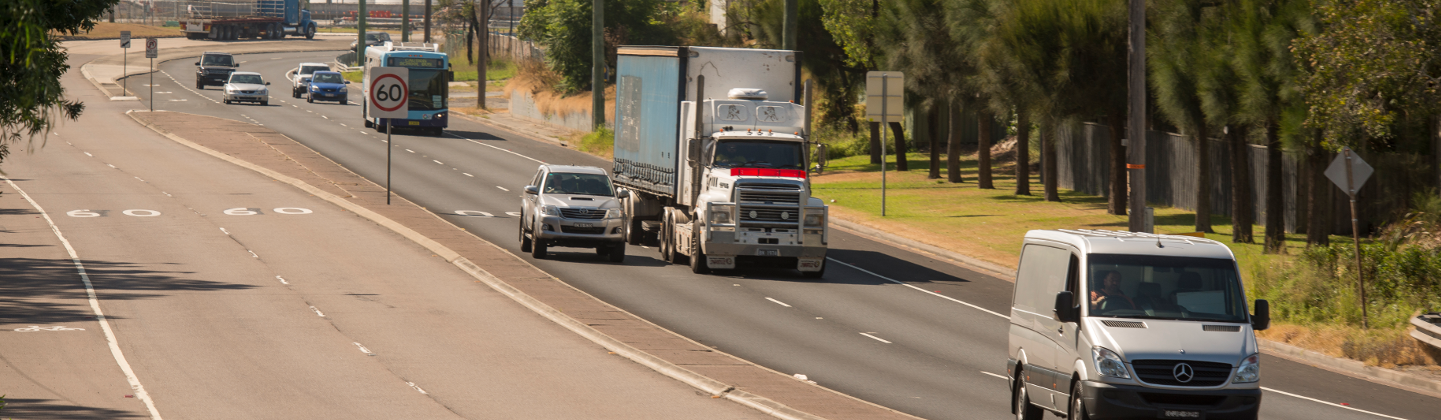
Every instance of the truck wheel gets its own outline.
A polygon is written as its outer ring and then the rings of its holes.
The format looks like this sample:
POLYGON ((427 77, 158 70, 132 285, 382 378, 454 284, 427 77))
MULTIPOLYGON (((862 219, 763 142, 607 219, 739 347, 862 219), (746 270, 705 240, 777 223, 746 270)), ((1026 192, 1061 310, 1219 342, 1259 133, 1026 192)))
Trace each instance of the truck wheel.
POLYGON ((822 259, 822 265, 820 271, 810 272, 803 272, 801 273, 804 278, 811 278, 816 279, 824 277, 827 265, 824 259, 822 259))
POLYGON ((668 263, 675 263, 676 257, 672 244, 671 221, 667 212, 663 217, 661 230, 659 234, 659 243, 658 247, 664 261, 668 263))
POLYGON ((306 26, 305 35, 306 39, 313 39, 315 35, 316 31, 316 26, 312 23, 306 26))
POLYGON ((1089 416, 1082 401, 1081 385, 1078 382, 1072 385, 1070 403, 1067 419, 1071 420, 1088 420, 1089 416))
POLYGON ((625 224, 624 236, 626 244, 633 245, 640 245, 643 238, 642 221, 637 218, 630 218, 625 224))
POLYGON ((1042 417, 1042 409, 1030 403, 1028 394, 1025 385, 1025 375, 1023 371, 1019 371, 1017 375, 1016 385, 1017 389, 1013 391, 1013 411, 1016 415, 1016 420, 1040 420, 1042 417))
POLYGON ((625 253, 626 243, 622 242, 611 245, 607 251, 608 261, 616 263, 622 263, 626 255, 625 253))
POLYGON ((701 232, 702 226, 697 219, 692 225, 692 234, 689 246, 690 246, 689 266, 694 274, 708 274, 710 270, 706 263, 706 259, 702 251, 700 240, 702 236, 701 232))
POLYGON ((520 244, 520 250, 523 252, 532 252, 532 241, 525 235, 523 217, 522 222, 518 225, 520 244))

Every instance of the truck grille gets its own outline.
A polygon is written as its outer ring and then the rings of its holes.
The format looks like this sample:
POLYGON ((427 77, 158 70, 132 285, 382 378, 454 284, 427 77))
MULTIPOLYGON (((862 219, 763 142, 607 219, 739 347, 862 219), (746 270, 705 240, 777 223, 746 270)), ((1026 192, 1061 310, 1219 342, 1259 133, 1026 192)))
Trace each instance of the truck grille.
POLYGON ((1146 383, 1158 385, 1204 387, 1223 385, 1229 377, 1232 367, 1230 364, 1207 362, 1173 360, 1136 360, 1131 363, 1139 379, 1146 383), (1190 366, 1193 373, 1192 379, 1183 383, 1175 375, 1175 368, 1178 363, 1184 363, 1190 366))
POLYGON ((742 226, 773 225, 793 226, 798 224, 801 219, 800 210, 800 186, 792 184, 744 183, 736 188, 739 221, 742 226))
POLYGON ((569 219, 595 220, 604 218, 606 210, 602 209, 584 208, 561 208, 560 211, 562 217, 569 219))

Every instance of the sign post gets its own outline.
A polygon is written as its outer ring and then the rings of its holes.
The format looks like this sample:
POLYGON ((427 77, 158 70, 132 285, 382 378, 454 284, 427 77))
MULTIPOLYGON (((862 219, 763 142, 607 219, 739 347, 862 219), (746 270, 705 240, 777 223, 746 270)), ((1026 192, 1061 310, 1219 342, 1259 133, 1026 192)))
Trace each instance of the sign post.
POLYGON ((387 197, 387 204, 390 204, 391 188, 391 153, 395 146, 391 144, 393 127, 393 119, 398 118, 404 119, 408 117, 408 99, 410 95, 408 87, 409 69, 404 67, 375 67, 370 70, 366 85, 367 105, 367 114, 385 122, 387 136, 386 140, 387 148, 387 175, 386 179, 387 197))
POLYGON ((128 96, 128 78, 124 78, 125 73, 128 69, 128 56, 127 51, 130 47, 130 43, 131 31, 121 31, 121 39, 120 46, 122 49, 123 60, 122 75, 123 80, 122 88, 124 92, 122 96, 128 96))
POLYGON ((1325 175, 1348 194, 1350 203, 1352 230, 1355 247, 1356 269, 1362 312, 1362 319, 1363 329, 1368 327, 1367 305, 1365 294, 1364 274, 1362 270, 1362 262, 1360 252, 1358 210, 1356 196, 1357 191, 1368 180, 1374 169, 1347 147, 1343 147, 1341 152, 1325 171, 1325 175))
POLYGON ((894 118, 898 119, 903 117, 904 105, 904 76, 902 72, 888 71, 871 71, 867 73, 866 94, 866 116, 868 120, 880 119, 882 129, 880 141, 882 152, 881 166, 882 172, 881 216, 886 216, 886 150, 888 123, 890 119, 894 118))
POLYGON ((153 88, 153 76, 155 71, 154 64, 154 60, 158 55, 158 38, 150 37, 152 38, 146 38, 146 57, 150 59, 150 85, 150 111, 154 112, 154 104, 155 100, 153 88))

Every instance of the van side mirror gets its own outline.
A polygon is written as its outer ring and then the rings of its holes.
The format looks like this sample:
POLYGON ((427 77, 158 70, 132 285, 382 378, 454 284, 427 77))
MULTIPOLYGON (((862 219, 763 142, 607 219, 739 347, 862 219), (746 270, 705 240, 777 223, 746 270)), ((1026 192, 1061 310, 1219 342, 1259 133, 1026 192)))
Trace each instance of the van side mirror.
POLYGON ((200 63, 198 60, 196 63, 195 61, 195 65, 198 65, 196 66, 200 65, 200 63))
POLYGON ((538 194, 538 188, 535 186, 527 186, 523 189, 525 194, 536 195, 538 194))
POLYGON ((1055 299, 1055 305, 1053 309, 1053 313, 1057 321, 1062 322, 1077 322, 1079 317, 1079 312, 1075 306, 1074 301, 1074 294, 1069 291, 1061 291, 1056 294, 1055 299))
POLYGON ((265 82, 265 85, 271 85, 271 82, 265 82))
POLYGON ((1254 313, 1252 316, 1251 322, 1254 330, 1259 331, 1269 328, 1270 319, 1269 312, 1269 301, 1262 299, 1256 299, 1254 307, 1254 313))

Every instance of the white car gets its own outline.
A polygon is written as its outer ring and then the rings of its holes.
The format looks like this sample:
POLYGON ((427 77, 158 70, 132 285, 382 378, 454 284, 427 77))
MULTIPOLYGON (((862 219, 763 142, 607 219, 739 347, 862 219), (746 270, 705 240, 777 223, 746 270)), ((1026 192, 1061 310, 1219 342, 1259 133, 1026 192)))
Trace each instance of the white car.
POLYGON ((259 73, 251 72, 234 72, 229 77, 224 86, 223 103, 228 104, 235 102, 255 102, 264 106, 268 105, 269 94, 267 86, 270 82, 265 82, 259 73))
POLYGON ((299 98, 309 90, 309 82, 313 74, 318 71, 330 71, 329 65, 322 63, 301 63, 297 68, 288 72, 287 76, 292 83, 292 94, 294 98, 299 98))

